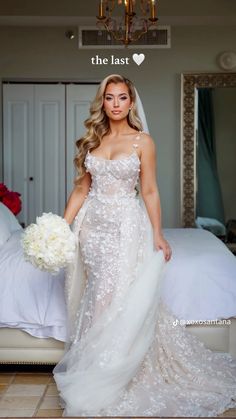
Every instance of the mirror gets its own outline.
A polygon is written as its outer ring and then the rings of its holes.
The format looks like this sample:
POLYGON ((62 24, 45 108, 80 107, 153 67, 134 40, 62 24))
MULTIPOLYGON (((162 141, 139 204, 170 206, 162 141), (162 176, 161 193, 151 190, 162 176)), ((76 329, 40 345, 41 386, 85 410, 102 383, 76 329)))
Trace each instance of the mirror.
POLYGON ((181 186, 181 211, 183 227, 199 227, 208 229, 218 236, 223 238, 226 233, 226 227, 232 220, 236 220, 236 166, 235 162, 236 156, 236 73, 197 73, 192 74, 182 74, 181 85, 181 186))

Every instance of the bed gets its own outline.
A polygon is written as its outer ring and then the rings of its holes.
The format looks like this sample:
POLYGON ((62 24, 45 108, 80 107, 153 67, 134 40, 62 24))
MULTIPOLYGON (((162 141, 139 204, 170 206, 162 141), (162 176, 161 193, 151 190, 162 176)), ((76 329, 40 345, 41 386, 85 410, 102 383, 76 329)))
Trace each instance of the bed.
MULTIPOLYGON (((0 363, 56 364, 63 355, 66 333, 66 311, 64 295, 64 270, 55 276, 37 269, 24 260, 20 241, 23 230, 14 216, 1 202, 0 205, 0 363)), ((163 299, 176 315, 176 319, 186 325, 188 331, 197 335, 211 350, 228 352, 236 358, 236 258, 219 239, 210 232, 202 229, 186 228, 175 229, 163 229, 163 233, 171 245, 173 254, 172 259, 168 262, 161 291, 163 299)))

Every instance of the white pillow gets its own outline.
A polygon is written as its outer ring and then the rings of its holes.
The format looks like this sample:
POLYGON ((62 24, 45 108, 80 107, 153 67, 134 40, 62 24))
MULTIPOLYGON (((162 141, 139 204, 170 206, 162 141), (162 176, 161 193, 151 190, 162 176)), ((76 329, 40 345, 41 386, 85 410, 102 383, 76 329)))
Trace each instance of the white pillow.
POLYGON ((4 244, 9 238, 14 231, 21 230, 22 228, 18 221, 12 212, 1 202, 0 203, 0 245, 4 244))
POLYGON ((195 223, 198 228, 202 228, 211 231, 213 234, 218 235, 222 235, 222 236, 226 235, 226 227, 221 222, 216 219, 212 218, 201 217, 197 217, 195 221, 195 223))
POLYGON ((8 227, 3 218, 3 217, 0 216, 0 247, 5 244, 6 241, 10 238, 11 234, 11 233, 8 227))

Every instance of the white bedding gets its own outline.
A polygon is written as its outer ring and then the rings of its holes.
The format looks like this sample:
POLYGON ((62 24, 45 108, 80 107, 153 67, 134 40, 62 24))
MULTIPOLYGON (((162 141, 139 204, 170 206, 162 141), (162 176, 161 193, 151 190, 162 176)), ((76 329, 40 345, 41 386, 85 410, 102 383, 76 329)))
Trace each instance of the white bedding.
POLYGON ((24 260, 20 243, 20 237, 23 231, 15 231, 10 238, 0 249, 0 327, 10 327, 23 329, 34 336, 41 337, 53 337, 64 342, 66 336, 65 323, 66 311, 64 299, 64 274, 63 269, 58 275, 54 276, 48 273, 35 268, 28 262, 24 260))
POLYGON ((236 317, 236 258, 228 249, 221 240, 208 231, 202 229, 188 228, 181 228, 179 229, 163 229, 164 235, 171 245, 173 251, 171 260, 167 264, 165 279, 163 282, 162 293, 163 298, 173 312, 179 319, 188 320, 212 320, 232 317, 236 317))
MULTIPOLYGON (((163 229, 163 234, 169 242, 173 250, 172 259, 167 263, 165 278, 162 289, 163 298, 178 318, 186 320, 206 320, 220 318, 236 317, 236 259, 220 240, 208 231, 197 229, 163 229)), ((22 231, 16 231, 6 243, 0 249, 0 327, 10 327, 22 329, 34 336, 41 337, 53 337, 64 342, 66 334, 65 325, 66 312, 64 296, 64 272, 62 271, 56 276, 40 271, 24 260, 19 241, 22 231)))

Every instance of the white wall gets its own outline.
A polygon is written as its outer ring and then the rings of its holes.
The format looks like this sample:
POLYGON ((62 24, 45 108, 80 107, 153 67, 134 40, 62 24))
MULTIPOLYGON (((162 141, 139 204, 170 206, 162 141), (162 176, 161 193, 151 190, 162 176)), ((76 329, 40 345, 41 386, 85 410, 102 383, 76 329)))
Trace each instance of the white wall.
MULTIPOLYGON (((133 63, 127 66, 92 66, 91 61, 91 56, 96 55, 96 50, 82 51, 77 49, 76 39, 70 42, 63 34, 67 28, 59 27, 52 28, 28 27, 0 27, 0 77, 3 81, 7 79, 40 80, 100 80, 107 75, 114 72, 123 74, 134 81, 143 100, 151 133, 157 143, 158 163, 158 182, 161 198, 163 227, 180 227, 180 86, 180 78, 181 72, 201 71, 218 71, 215 61, 216 55, 222 51, 235 49, 236 41, 236 27, 212 26, 177 26, 172 28, 172 49, 144 50, 147 60, 139 67, 133 63)), ((135 50, 127 50, 123 49, 114 51, 115 56, 131 56, 135 50)), ((100 56, 110 56, 111 50, 99 51, 100 56)))

